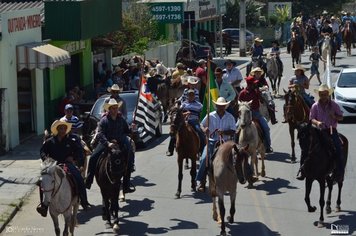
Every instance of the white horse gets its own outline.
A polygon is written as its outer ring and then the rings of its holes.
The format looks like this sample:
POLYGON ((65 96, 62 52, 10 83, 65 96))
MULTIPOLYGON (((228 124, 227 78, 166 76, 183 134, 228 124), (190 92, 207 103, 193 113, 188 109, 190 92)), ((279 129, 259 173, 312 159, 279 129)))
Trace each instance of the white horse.
POLYGON ((268 122, 271 120, 270 115, 268 109, 269 104, 274 104, 273 98, 271 93, 268 89, 268 87, 266 88, 262 87, 264 88, 260 88, 262 100, 260 103, 260 107, 259 110, 262 116, 266 118, 267 122, 268 122))
MULTIPOLYGON (((264 177, 265 175, 265 166, 264 162, 265 156, 265 147, 263 142, 263 138, 259 135, 257 127, 255 123, 252 119, 252 112, 250 108, 252 101, 248 102, 239 102, 239 109, 240 117, 239 121, 240 133, 238 138, 239 142, 239 145, 244 146, 248 146, 247 152, 251 155, 251 166, 254 174, 258 177, 258 167, 257 150, 261 157, 262 165, 261 176, 264 177)), ((249 184, 251 188, 254 181, 248 180, 249 184)))
POLYGON ((41 165, 41 187, 43 190, 44 195, 43 204, 49 207, 49 212, 53 221, 56 235, 59 236, 60 232, 58 217, 61 213, 64 216, 65 226, 63 233, 64 236, 68 236, 68 226, 70 235, 74 235, 74 228, 76 224, 76 219, 78 208, 78 196, 73 196, 70 184, 67 176, 65 172, 61 167, 57 165, 57 162, 50 158, 47 158, 41 165))

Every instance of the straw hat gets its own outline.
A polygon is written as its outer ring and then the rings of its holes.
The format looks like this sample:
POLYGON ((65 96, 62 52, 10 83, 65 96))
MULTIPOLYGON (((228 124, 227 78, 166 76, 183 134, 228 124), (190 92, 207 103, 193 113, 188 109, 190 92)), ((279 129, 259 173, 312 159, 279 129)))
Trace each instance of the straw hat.
POLYGON ((324 92, 324 91, 328 91, 329 95, 329 96, 333 93, 333 89, 328 87, 326 84, 322 84, 317 88, 319 89, 314 89, 315 93, 324 92))
POLYGON ((259 43, 263 42, 263 39, 261 39, 258 37, 253 40, 256 42, 261 42, 259 43))
POLYGON ((294 71, 301 70, 304 72, 305 72, 305 69, 302 65, 298 64, 294 67, 296 68, 293 68, 294 71))
POLYGON ((64 121, 56 120, 52 123, 51 127, 51 131, 54 136, 56 136, 58 133, 58 129, 57 131, 58 126, 65 125, 66 127, 66 133, 67 135, 70 131, 72 126, 72 124, 64 121))
POLYGON ((118 66, 116 66, 114 72, 114 74, 119 72, 123 72, 125 69, 118 66))
POLYGON ((109 108, 112 106, 119 106, 119 103, 117 103, 116 99, 112 98, 108 101, 110 102, 104 103, 104 109, 105 111, 109 111, 109 108))
POLYGON ((230 101, 227 102, 225 98, 224 97, 220 97, 215 101, 213 101, 214 104, 218 106, 227 106, 224 108, 228 108, 227 107, 230 103, 230 101))
POLYGON ((187 83, 195 85, 196 84, 199 82, 198 78, 194 76, 188 76, 187 83))
POLYGON ((250 73, 250 75, 254 75, 256 71, 257 72, 261 72, 261 75, 265 74, 264 73, 263 69, 259 68, 261 67, 257 67, 253 69, 252 69, 250 73))
POLYGON ((114 91, 120 91, 118 92, 122 91, 122 87, 121 89, 120 86, 117 84, 113 84, 112 86, 107 88, 108 93, 109 92, 114 91))

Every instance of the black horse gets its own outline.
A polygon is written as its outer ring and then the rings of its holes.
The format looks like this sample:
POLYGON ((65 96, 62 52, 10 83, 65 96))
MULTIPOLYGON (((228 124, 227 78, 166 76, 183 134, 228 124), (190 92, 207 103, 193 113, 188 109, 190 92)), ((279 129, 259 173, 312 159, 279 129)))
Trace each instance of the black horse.
MULTIPOLYGON (((320 190, 320 197, 319 201, 320 207, 320 216, 318 224, 318 227, 323 227, 323 223, 324 219, 323 210, 325 203, 324 196, 325 194, 326 182, 329 189, 327 201, 326 212, 328 215, 331 211, 330 205, 331 203, 331 195, 333 186, 333 182, 337 182, 339 187, 336 211, 340 211, 341 197, 341 192, 343 184, 343 178, 336 180, 335 176, 336 166, 336 151, 329 133, 328 135, 325 130, 321 130, 312 126, 310 122, 299 125, 298 130, 298 134, 300 145, 302 151, 301 164, 303 163, 303 167, 306 178, 305 187, 306 185, 305 196, 305 200, 309 212, 313 212, 316 210, 316 206, 311 206, 310 201, 310 194, 313 181, 316 180, 319 182, 320 190)), ((347 162, 348 148, 348 141, 344 135, 339 134, 343 144, 343 168, 345 168, 347 162)))
POLYGON ((118 212, 119 208, 118 199, 121 181, 122 177, 124 176, 127 171, 128 161, 128 151, 124 147, 120 147, 117 143, 114 147, 103 153, 98 163, 96 170, 95 177, 101 191, 103 203, 103 220, 106 220, 106 224, 112 226, 111 221, 111 217, 113 217, 113 229, 116 233, 119 228, 118 212))

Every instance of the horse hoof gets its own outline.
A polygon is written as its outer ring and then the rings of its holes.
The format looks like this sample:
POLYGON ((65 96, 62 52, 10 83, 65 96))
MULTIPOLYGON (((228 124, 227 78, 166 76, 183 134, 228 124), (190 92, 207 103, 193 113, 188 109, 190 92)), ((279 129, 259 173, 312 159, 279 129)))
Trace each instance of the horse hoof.
POLYGON ((234 221, 233 217, 229 216, 228 215, 227 220, 231 225, 234 221))
POLYGON ((308 210, 308 212, 315 212, 317 208, 318 207, 312 206, 314 207, 310 207, 308 210))
POLYGON ((175 196, 178 200, 180 197, 180 192, 177 192, 175 195, 175 196))
POLYGON ((326 214, 330 214, 331 213, 331 209, 329 205, 327 208, 326 206, 326 210, 325 208, 326 211, 326 214))
POLYGON ((335 211, 336 212, 340 212, 341 211, 341 207, 340 206, 336 206, 335 211))
POLYGON ((113 231, 116 233, 118 233, 120 228, 118 223, 115 223, 113 227, 113 231))
POLYGON ((220 234, 222 236, 226 236, 226 232, 225 231, 221 231, 220 234))
POLYGON ((263 170, 261 173, 261 177, 265 177, 266 175, 265 171, 263 170))
POLYGON ((323 221, 319 221, 317 225, 318 228, 323 228, 324 226, 324 222, 323 221))
POLYGON ((291 162, 292 164, 296 163, 296 158, 291 158, 291 162))

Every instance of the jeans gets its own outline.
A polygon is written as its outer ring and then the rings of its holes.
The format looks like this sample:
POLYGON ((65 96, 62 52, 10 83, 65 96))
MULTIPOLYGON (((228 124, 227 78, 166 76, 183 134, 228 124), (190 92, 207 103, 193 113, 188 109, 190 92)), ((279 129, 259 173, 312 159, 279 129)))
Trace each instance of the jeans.
MULTIPOLYGON (((206 180, 206 162, 207 150, 208 149, 204 148, 200 161, 199 169, 196 177, 196 181, 205 182, 206 180)), ((210 159, 212 155, 214 150, 214 147, 217 141, 215 140, 209 139, 209 157, 210 159)))
POLYGON ((303 98, 308 107, 311 108, 311 106, 314 104, 315 100, 314 102, 314 97, 304 92, 305 93, 301 93, 301 95, 303 98))
POLYGON ((84 181, 79 170, 74 164, 70 163, 66 163, 66 165, 69 170, 69 171, 74 178, 77 185, 80 199, 82 204, 85 203, 87 203, 87 195, 84 183, 84 181))
POLYGON ((263 128, 264 138, 264 142, 266 149, 270 148, 271 146, 270 129, 266 120, 260 113, 259 111, 252 111, 252 117, 259 120, 259 125, 260 123, 262 130, 263 128))
POLYGON ((188 120, 188 124, 190 124, 194 129, 197 133, 199 137, 200 141, 200 146, 199 150, 201 154, 202 153, 204 149, 206 140, 205 139, 205 135, 203 131, 201 129, 200 124, 198 120, 188 120))

